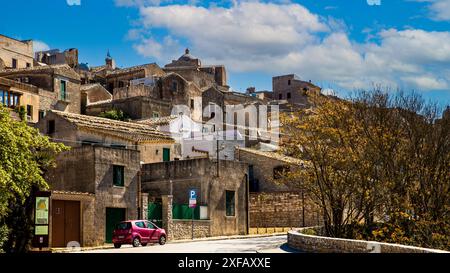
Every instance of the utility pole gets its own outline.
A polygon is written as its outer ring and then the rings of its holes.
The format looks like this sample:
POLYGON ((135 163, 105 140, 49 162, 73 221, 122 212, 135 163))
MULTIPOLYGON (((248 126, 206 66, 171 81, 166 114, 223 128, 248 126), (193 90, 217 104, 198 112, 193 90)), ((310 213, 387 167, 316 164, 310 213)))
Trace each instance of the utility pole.
POLYGON ((218 135, 217 133, 216 142, 216 148, 217 164, 217 177, 219 177, 219 140, 218 135))

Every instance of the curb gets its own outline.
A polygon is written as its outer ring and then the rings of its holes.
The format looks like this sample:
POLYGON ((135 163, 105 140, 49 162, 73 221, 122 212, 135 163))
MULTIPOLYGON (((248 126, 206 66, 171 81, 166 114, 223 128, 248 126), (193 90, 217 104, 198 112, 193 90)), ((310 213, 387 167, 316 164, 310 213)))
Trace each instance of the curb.
MULTIPOLYGON (((263 234, 245 235, 223 236, 212 237, 198 238, 193 240, 191 239, 176 240, 172 241, 168 241, 167 244, 173 244, 193 242, 212 241, 224 240, 243 239, 270 237, 285 235, 287 236, 286 231, 281 233, 263 234)), ((51 249, 51 253, 73 253, 74 251, 81 252, 96 250, 108 249, 112 249, 115 247, 111 244, 106 244, 101 246, 89 247, 83 247, 80 249, 55 248, 51 249)))

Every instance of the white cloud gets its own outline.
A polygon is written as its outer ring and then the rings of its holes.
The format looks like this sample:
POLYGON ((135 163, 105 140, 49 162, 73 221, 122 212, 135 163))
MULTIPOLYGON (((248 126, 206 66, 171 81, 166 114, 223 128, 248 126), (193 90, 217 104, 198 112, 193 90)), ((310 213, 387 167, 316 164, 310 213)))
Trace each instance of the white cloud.
POLYGON ((37 40, 34 40, 33 43, 33 50, 34 52, 45 51, 49 50, 50 48, 45 42, 37 40))
POLYGON ((115 4, 120 7, 126 7, 145 6, 157 6, 165 2, 171 2, 171 0, 115 0, 115 4))
POLYGON ((428 6, 429 14, 431 19, 438 21, 450 21, 450 0, 408 0, 410 1, 421 2, 425 2, 429 3, 428 6))
POLYGON ((229 8, 217 7, 200 7, 185 5, 149 6, 140 6, 142 29, 133 31, 129 35, 137 39, 135 48, 142 56, 155 58, 164 64, 183 52, 179 41, 187 41, 193 55, 200 57, 204 63, 211 64, 217 63, 227 65, 228 70, 241 72, 254 71, 262 71, 274 74, 295 73, 304 79, 319 82, 329 82, 348 89, 368 87, 375 83, 399 87, 429 90, 440 90, 450 86, 450 74, 445 72, 450 60, 450 32, 429 32, 417 29, 400 30, 396 29, 383 30, 377 33, 370 33, 372 38, 363 43, 357 43, 349 38, 344 22, 330 18, 324 18, 311 12, 299 4, 279 4, 255 2, 237 2, 229 8), (169 33, 160 43, 150 33, 159 28, 163 29, 169 33))
POLYGON ((66 3, 70 6, 75 6, 73 5, 80 6, 81 4, 81 0, 66 0, 66 3))

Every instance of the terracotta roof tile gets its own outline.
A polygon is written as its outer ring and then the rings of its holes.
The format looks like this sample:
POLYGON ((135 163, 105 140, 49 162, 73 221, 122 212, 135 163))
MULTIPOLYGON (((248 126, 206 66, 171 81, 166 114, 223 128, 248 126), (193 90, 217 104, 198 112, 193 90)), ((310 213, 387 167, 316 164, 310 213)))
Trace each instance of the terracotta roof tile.
POLYGON ((63 118, 74 124, 79 128, 86 129, 92 131, 103 133, 139 142, 155 140, 160 140, 169 142, 173 142, 173 139, 167 134, 157 131, 148 125, 114 120, 98 117, 83 115, 51 110, 50 112, 54 113, 62 118, 63 118))
POLYGON ((269 158, 274 159, 288 163, 293 164, 304 164, 304 161, 301 160, 293 157, 286 156, 282 154, 275 152, 263 151, 255 149, 247 148, 240 148, 238 149, 246 152, 251 153, 258 155, 264 156, 269 158))

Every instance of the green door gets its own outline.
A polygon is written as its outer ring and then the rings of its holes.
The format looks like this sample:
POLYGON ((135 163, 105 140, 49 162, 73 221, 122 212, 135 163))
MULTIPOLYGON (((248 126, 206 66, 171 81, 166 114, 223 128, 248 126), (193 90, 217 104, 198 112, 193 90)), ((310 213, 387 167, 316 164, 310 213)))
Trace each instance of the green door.
POLYGON ((105 226, 106 234, 105 232, 106 243, 111 243, 112 241, 112 235, 115 225, 120 222, 125 220, 126 210, 123 208, 106 208, 106 228, 105 226))
POLYGON ((163 148, 163 161, 165 162, 170 161, 170 149, 168 148, 163 148))
POLYGON ((160 202, 156 202, 152 203, 152 202, 148 204, 148 210, 147 215, 148 213, 148 217, 147 219, 155 223, 158 227, 162 227, 162 205, 160 202))

